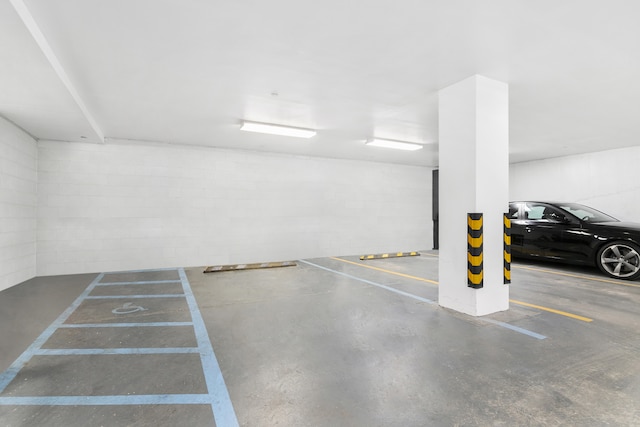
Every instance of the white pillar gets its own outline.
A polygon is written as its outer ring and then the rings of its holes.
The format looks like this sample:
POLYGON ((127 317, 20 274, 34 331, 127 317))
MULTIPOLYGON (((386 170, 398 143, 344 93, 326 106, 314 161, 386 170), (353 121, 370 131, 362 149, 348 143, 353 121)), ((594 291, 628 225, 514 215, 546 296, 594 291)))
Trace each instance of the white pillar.
POLYGON ((508 84, 476 75, 444 89, 439 92, 439 226, 440 233, 439 266, 439 302, 441 306, 475 316, 480 316, 509 309, 509 285, 503 284, 503 213, 508 211, 508 181, 509 177, 508 138, 508 84), (467 213, 483 213, 483 287, 477 290, 467 286, 467 213))

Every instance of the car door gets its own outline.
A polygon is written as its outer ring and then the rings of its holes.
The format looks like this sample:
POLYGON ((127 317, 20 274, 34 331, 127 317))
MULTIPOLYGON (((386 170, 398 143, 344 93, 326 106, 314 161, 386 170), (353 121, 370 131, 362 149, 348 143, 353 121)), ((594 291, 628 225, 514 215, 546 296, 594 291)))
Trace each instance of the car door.
POLYGON ((524 237, 524 229, 525 225, 521 215, 523 203, 517 202, 513 202, 509 204, 509 210, 507 214, 511 222, 511 252, 513 257, 526 256, 523 252, 522 249, 524 237))
POLYGON ((568 234, 576 225, 572 219, 563 211, 549 204, 538 202, 525 202, 521 208, 523 215, 523 234, 522 251, 526 254, 532 257, 541 257, 553 259, 565 259, 569 257, 571 250, 567 243, 568 234))

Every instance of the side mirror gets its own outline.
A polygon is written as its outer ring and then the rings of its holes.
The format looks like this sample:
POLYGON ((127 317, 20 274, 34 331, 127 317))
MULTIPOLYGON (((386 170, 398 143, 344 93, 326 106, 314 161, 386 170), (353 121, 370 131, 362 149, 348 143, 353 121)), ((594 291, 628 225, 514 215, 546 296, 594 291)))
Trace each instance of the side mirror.
POLYGON ((579 225, 581 221, 576 218, 575 218, 568 216, 563 215, 560 219, 560 221, 562 224, 573 225, 579 225))

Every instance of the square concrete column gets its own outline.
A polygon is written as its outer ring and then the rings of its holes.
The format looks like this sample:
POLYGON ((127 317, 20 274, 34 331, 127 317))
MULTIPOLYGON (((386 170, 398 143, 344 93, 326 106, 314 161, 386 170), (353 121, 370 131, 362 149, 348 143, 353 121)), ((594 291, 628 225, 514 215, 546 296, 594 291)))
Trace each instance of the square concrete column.
POLYGON ((508 84, 476 75, 439 91, 439 235, 440 239, 439 260, 439 302, 441 306, 475 316, 480 316, 509 309, 509 286, 504 283, 504 259, 503 214, 508 211, 509 148, 508 139, 508 84), (482 248, 482 288, 473 288, 468 286, 468 213, 483 213, 482 248))

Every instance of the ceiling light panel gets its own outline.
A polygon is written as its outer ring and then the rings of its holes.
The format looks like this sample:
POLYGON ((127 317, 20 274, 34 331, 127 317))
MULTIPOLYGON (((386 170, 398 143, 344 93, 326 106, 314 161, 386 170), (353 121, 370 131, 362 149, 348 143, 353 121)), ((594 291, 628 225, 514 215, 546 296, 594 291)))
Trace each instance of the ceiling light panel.
POLYGON ((374 138, 366 141, 365 144, 367 145, 379 147, 397 149, 402 150, 413 151, 418 150, 423 148, 422 144, 398 141, 374 138))
POLYGON ((317 132, 311 129, 284 126, 267 123, 254 122, 244 121, 239 129, 246 131, 262 133, 279 135, 303 138, 312 138, 317 132))

